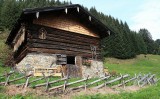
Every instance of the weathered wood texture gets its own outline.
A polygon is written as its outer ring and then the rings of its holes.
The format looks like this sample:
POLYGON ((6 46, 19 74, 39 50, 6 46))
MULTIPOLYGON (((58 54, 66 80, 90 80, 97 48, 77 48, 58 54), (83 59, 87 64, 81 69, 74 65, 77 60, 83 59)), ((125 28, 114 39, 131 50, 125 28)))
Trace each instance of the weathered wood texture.
POLYGON ((96 46, 97 48, 97 50, 96 50, 98 58, 100 58, 100 39, 98 38, 93 37, 80 34, 74 33, 67 31, 57 29, 43 26, 39 25, 31 25, 28 30, 31 31, 28 33, 30 33, 27 40, 28 40, 28 42, 27 44, 30 49, 31 47, 30 51, 51 53, 60 54, 72 55, 81 56, 85 56, 92 57, 91 46, 96 46), (40 29, 43 28, 47 31, 47 34, 46 39, 39 39, 38 35, 39 29, 40 29))
POLYGON ((66 13, 60 14, 48 13, 47 15, 44 14, 40 15, 40 16, 38 19, 34 19, 33 22, 35 24, 43 25, 46 26, 59 29, 69 31, 76 33, 87 35, 95 37, 100 37, 90 29, 86 27, 81 23, 80 24, 80 19, 70 14, 64 14, 66 13))
POLYGON ((85 89, 89 86, 101 81, 107 79, 111 77, 109 76, 105 76, 107 77, 104 77, 94 81, 84 85, 81 85, 77 87, 71 88, 71 90, 77 90, 75 89, 85 88, 85 89))
POLYGON ((91 46, 95 46, 97 47, 96 50, 98 59, 101 59, 100 52, 100 38, 94 37, 95 36, 85 35, 68 31, 62 30, 56 28, 48 27, 40 25, 33 24, 29 24, 26 28, 25 40, 22 44, 14 54, 15 63, 17 63, 23 59, 28 52, 40 52, 56 54, 62 54, 79 56, 88 57, 92 58, 91 46), (39 31, 42 27, 43 28, 46 30, 46 39, 40 39, 39 36, 39 31))
POLYGON ((112 80, 108 81, 103 84, 100 85, 94 88, 98 89, 103 87, 114 82, 121 80, 127 77, 129 77, 129 75, 127 73, 126 75, 122 75, 122 76, 112 80))

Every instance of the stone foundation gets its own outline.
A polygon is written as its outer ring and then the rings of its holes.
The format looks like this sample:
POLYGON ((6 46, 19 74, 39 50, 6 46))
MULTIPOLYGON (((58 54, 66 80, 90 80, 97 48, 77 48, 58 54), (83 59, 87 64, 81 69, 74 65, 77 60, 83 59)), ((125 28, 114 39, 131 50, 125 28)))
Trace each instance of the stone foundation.
POLYGON ((92 60, 91 62, 91 66, 88 66, 82 65, 82 77, 85 78, 89 75, 89 77, 100 77, 104 76, 103 67, 103 62, 101 61, 92 60))
MULTIPOLYGON (((56 67, 57 65, 56 66, 57 59, 57 55, 55 54, 38 53, 29 53, 17 64, 16 65, 16 69, 21 72, 28 71, 26 72, 33 71, 34 66, 35 67, 44 67, 42 68, 56 67)), ((104 75, 103 70, 103 63, 104 62, 100 61, 91 60, 91 66, 88 66, 82 65, 82 60, 81 56, 76 56, 76 66, 78 66, 79 70, 76 71, 77 75, 83 77, 81 78, 86 78, 89 74, 89 77, 100 77, 104 75)), ((72 69, 71 67, 70 69, 72 69)))
POLYGON ((22 61, 20 61, 17 65, 16 63, 16 68, 17 70, 22 72, 25 71, 32 71, 34 67, 43 67, 47 68, 56 66, 56 64, 57 56, 54 54, 39 53, 29 53, 26 55, 27 56, 23 58, 22 61))

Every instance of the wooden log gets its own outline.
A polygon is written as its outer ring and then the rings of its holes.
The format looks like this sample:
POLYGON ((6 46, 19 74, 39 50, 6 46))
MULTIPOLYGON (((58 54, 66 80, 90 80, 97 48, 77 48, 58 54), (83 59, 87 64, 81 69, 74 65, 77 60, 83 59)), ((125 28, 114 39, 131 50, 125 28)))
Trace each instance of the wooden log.
POLYGON ((28 87, 29 82, 29 78, 31 77, 27 77, 26 82, 24 88, 28 87))
MULTIPOLYGON (((132 81, 138 79, 135 77, 132 78, 125 81, 124 80, 124 84, 126 84, 132 81)), ((123 83, 116 85, 111 88, 113 88, 122 86, 123 84, 121 84, 123 83)))
POLYGON ((147 80, 147 79, 149 75, 150 74, 145 74, 147 75, 143 75, 145 76, 141 78, 138 82, 138 86, 142 86, 139 84, 145 80, 147 80))
POLYGON ((88 83, 87 87, 96 83, 109 78, 112 76, 107 76, 102 78, 101 78, 92 82, 88 83))
POLYGON ((104 84, 102 84, 94 88, 98 89, 104 87, 104 86, 112 83, 118 81, 122 79, 122 77, 125 78, 130 76, 127 74, 125 75, 124 75, 115 79, 109 81, 104 84))
MULTIPOLYGON (((82 79, 74 82, 67 83, 66 86, 69 86, 74 84, 77 83, 85 81, 88 79, 92 79, 90 78, 84 78, 86 79, 82 79)), ((64 84, 62 85, 56 86, 49 89, 49 91, 56 89, 61 88, 65 85, 64 84)), ((84 86, 84 85, 83 84, 83 86, 84 86)))
MULTIPOLYGON (((61 81, 68 79, 66 78, 61 78, 63 79, 59 79, 54 81, 50 81, 49 84, 51 84, 61 81)), ((33 87, 38 87, 45 86, 47 84, 45 83, 40 83, 42 84, 38 84, 33 87)), ((31 86, 30 85, 30 87, 31 87, 31 86)))
POLYGON ((11 72, 7 73, 5 69, 5 74, 2 75, 1 78, 5 78, 5 75, 7 77, 5 82, 0 82, 0 85, 4 85, 3 84, 6 86, 9 82, 10 75, 14 73, 15 72, 11 72))
MULTIPOLYGON (((34 82, 44 79, 44 77, 42 77, 37 79, 36 79, 29 82, 28 85, 34 82)), ((22 84, 17 84, 16 87, 18 87, 25 84, 26 83, 20 83, 22 84)))
POLYGON ((30 83, 31 83, 44 79, 44 77, 40 77, 42 78, 38 78, 29 82, 30 83))
POLYGON ((6 80, 5 85, 5 86, 8 85, 9 80, 10 76, 9 74, 6 80))
POLYGON ((46 83, 46 91, 48 91, 49 83, 49 76, 48 79, 46 83))
MULTIPOLYGON (((21 79, 31 76, 33 75, 31 73, 30 75, 24 76, 17 78, 14 79, 7 82, 9 83, 20 80, 21 79)), ((5 84, 5 82, 0 82, 0 86, 1 85, 5 84)), ((23 82, 23 84, 24 84, 24 83, 23 82)))
POLYGON ((81 85, 77 87, 71 88, 71 90, 77 90, 75 89, 86 88, 84 87, 88 88, 87 87, 96 83, 103 80, 110 78, 110 76, 105 76, 107 77, 104 77, 94 81, 84 85, 81 85))
POLYGON ((9 81, 9 83, 20 80, 24 78, 32 76, 32 74, 28 74, 30 75, 23 76, 9 81))
POLYGON ((44 48, 51 49, 62 50, 71 51, 80 52, 87 53, 91 54, 91 53, 90 49, 82 49, 71 47, 66 46, 52 45, 47 44, 49 45, 46 44, 38 43, 33 43, 28 45, 31 47, 38 48, 44 48))
MULTIPOLYGON (((95 39, 95 41, 100 39, 99 38, 85 35, 80 34, 71 32, 58 29, 54 29, 49 27, 46 27, 47 33, 47 37, 51 37, 58 38, 54 36, 58 36, 59 39, 59 37, 62 38, 68 38, 66 39, 71 38, 73 39, 71 40, 79 39, 83 39, 84 41, 91 40, 95 39)), ((43 26, 37 26, 37 25, 33 27, 35 28, 30 27, 29 30, 31 31, 32 35, 32 37, 38 37, 38 32, 37 34, 38 30, 43 26), (35 29, 36 26, 37 28, 35 29)))
POLYGON ((63 89, 63 93, 65 91, 67 83, 67 78, 64 82, 63 89))
MULTIPOLYGON (((90 50, 90 44, 85 45, 87 44, 85 43, 86 44, 82 44, 79 42, 75 43, 75 40, 74 43, 71 43, 71 41, 69 42, 64 42, 62 39, 60 43, 60 40, 59 42, 54 39, 49 40, 35 39, 29 39, 29 41, 28 42, 32 44, 33 43, 43 44, 50 45, 57 45, 65 47, 77 48, 81 49, 85 49, 90 50)), ((97 46, 97 51, 100 51, 100 49, 99 45, 94 45, 97 46)))
POLYGON ((138 78, 139 80, 142 76, 140 72, 138 75, 135 74, 136 79, 134 83, 134 85, 137 85, 138 83, 138 78))
POLYGON ((147 77, 146 81, 144 81, 140 87, 142 87, 149 83, 151 86, 151 83, 149 81, 156 75, 155 74, 151 75, 148 79, 147 77))
POLYGON ((88 75, 86 80, 85 81, 85 91, 86 91, 88 78, 89 78, 89 75, 88 75))
POLYGON ((121 75, 122 79, 121 77, 121 83, 124 89, 125 87, 124 79, 123 75, 121 75))
POLYGON ((67 86, 68 86, 78 83, 85 81, 86 81, 86 77, 85 79, 77 80, 78 81, 68 83, 67 86))
POLYGON ((154 84, 154 80, 153 80, 155 76, 155 74, 152 75, 147 79, 150 85, 153 84, 154 84))

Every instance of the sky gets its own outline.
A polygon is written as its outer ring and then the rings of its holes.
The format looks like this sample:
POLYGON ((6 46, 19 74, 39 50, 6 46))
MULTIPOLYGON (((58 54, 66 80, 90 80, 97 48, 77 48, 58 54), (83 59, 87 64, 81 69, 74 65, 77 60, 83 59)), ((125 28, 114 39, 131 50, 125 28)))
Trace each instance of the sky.
MULTIPOLYGON (((117 19, 124 21, 122 22, 127 22, 131 30, 136 31, 138 32, 140 28, 144 28, 148 29, 148 30, 151 34, 153 39, 156 40, 156 39, 160 39, 160 0, 71 0, 71 2, 74 4, 80 4, 88 8, 90 8, 94 6, 97 10, 97 11, 102 12, 107 15, 110 15, 114 17, 115 18, 119 18, 117 19)), ((70 0, 60 0, 63 1, 70 1, 70 0)))

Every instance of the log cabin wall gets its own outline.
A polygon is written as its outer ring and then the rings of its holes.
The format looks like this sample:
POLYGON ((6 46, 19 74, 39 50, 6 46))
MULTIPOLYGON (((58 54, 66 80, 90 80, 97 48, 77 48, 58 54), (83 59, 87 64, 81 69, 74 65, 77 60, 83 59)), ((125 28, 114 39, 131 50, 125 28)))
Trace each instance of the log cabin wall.
POLYGON ((40 25, 33 24, 27 29, 31 32, 30 33, 28 37, 28 41, 27 45, 28 45, 30 51, 35 52, 51 53, 54 54, 63 54, 75 56, 90 57, 90 58, 92 57, 92 53, 91 48, 92 45, 97 46, 97 54, 99 59, 100 57, 100 40, 99 38, 86 35, 78 34, 80 33, 75 33, 68 31, 58 29, 44 26, 40 25), (39 31, 42 27, 47 32, 46 35, 46 39, 40 39, 38 35, 39 35, 39 31))
POLYGON ((34 19, 33 22, 35 24, 43 25, 46 26, 55 28, 68 31, 76 33, 78 33, 86 35, 96 37, 100 37, 90 29, 86 28, 83 24, 81 24, 79 19, 78 18, 73 16, 73 15, 62 13, 60 14, 50 14, 44 15, 42 14, 41 16, 41 13, 38 19, 34 19))

